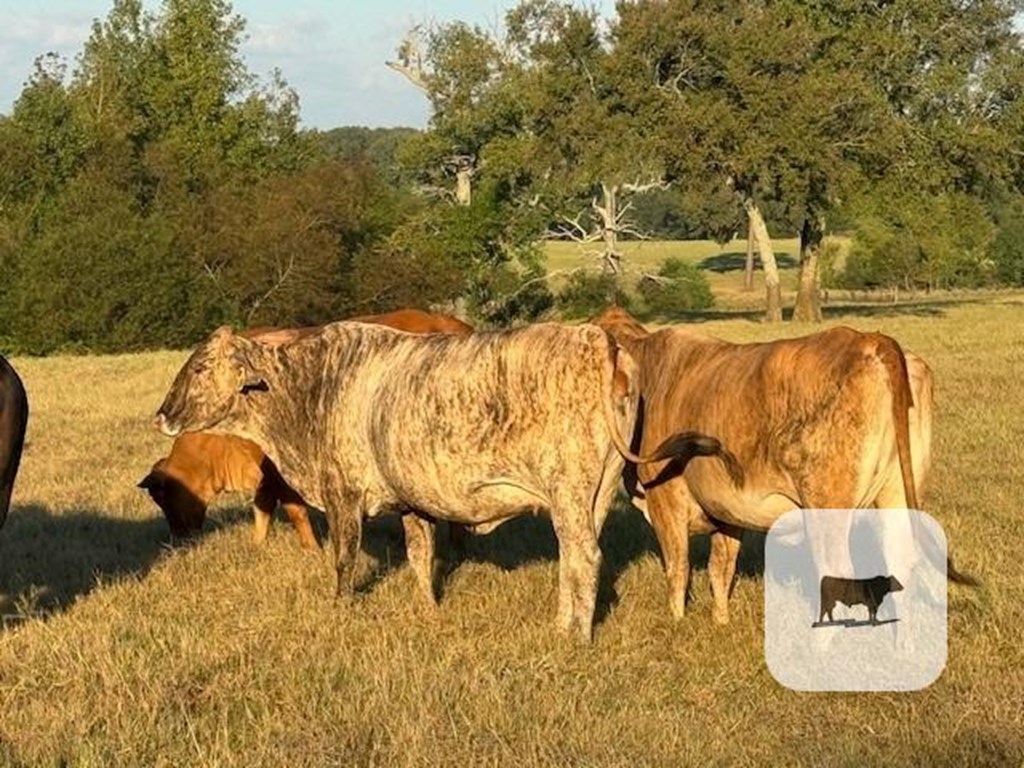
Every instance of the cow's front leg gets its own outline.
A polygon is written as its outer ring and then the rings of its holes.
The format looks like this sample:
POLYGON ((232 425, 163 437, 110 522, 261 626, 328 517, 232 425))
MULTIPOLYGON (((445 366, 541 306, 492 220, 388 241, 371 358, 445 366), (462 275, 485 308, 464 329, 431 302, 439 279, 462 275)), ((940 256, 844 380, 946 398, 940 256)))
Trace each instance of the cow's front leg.
POLYGON ((419 585, 430 605, 436 606, 437 602, 435 557, 436 541, 434 521, 415 512, 410 511, 402 514, 402 519, 405 536, 408 560, 419 585))
POLYGON ((708 569, 714 605, 713 610, 714 621, 719 624, 727 624, 729 620, 729 609, 728 605, 734 581, 741 540, 742 530, 733 526, 724 525, 719 529, 711 534, 711 548, 708 569))
POLYGON ((337 497, 336 506, 330 505, 326 511, 334 553, 337 576, 336 597, 342 601, 350 600, 355 595, 355 568, 360 544, 363 509, 360 495, 353 492, 344 492, 337 497))

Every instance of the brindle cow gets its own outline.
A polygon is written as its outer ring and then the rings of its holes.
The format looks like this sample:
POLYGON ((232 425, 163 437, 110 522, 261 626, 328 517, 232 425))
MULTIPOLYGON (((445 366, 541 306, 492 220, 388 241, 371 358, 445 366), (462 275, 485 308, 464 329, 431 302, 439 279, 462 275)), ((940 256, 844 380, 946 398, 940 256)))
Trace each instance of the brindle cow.
MULTIPOLYGON (((885 335, 837 328, 800 338, 765 343, 733 344, 679 326, 651 333, 618 306, 594 319, 637 359, 643 401, 641 451, 678 430, 694 430, 717 438, 740 462, 746 480, 740 489, 731 482, 718 462, 693 462, 685 468, 650 465, 627 471, 627 485, 653 526, 662 550, 673 616, 683 617, 689 576, 688 541, 690 533, 711 533, 712 545, 708 569, 714 600, 714 619, 722 624, 728 622, 728 605, 743 528, 766 530, 782 514, 794 508, 917 508, 920 489, 930 463, 932 374, 922 359, 904 354, 897 342, 885 335)), ((955 582, 977 583, 957 571, 949 561, 946 571, 955 582)))
MULTIPOLYGON (((164 513, 173 534, 178 537, 190 537, 201 531, 209 504, 218 493, 229 491, 254 491, 254 542, 261 543, 266 539, 274 512, 278 505, 295 526, 302 548, 315 549, 317 544, 304 502, 284 481, 260 449, 250 441, 223 435, 189 433, 176 438, 169 456, 160 459, 137 485, 147 491, 164 513)), ((407 308, 382 314, 352 318, 358 321, 383 325, 414 333, 471 333, 472 327, 452 316, 407 308)), ((318 333, 322 327, 286 328, 261 327, 239 331, 246 338, 256 338, 266 344, 281 344, 318 333)), ((451 528, 452 541, 459 541, 461 531, 451 528)))
POLYGON ((19 467, 23 446, 29 412, 28 399, 22 382, 15 370, 4 357, 0 354, 0 528, 5 522, 8 514, 13 487, 19 467))
POLYGON ((434 519, 463 523, 483 532, 521 514, 546 512, 552 519, 560 551, 558 627, 590 640, 600 560, 598 538, 627 457, 639 464, 672 457, 683 463, 693 455, 721 452, 717 441, 694 434, 671 435, 646 457, 632 455, 622 435, 632 435, 638 399, 635 365, 599 327, 541 324, 509 332, 420 336, 350 321, 326 326, 321 333, 274 347, 219 329, 192 354, 177 376, 155 418, 156 426, 172 437, 185 431, 212 430, 250 439, 259 445, 294 489, 327 514, 340 596, 349 595, 363 517, 390 511, 418 510, 403 515, 409 560, 425 595, 435 601, 432 573, 434 519))

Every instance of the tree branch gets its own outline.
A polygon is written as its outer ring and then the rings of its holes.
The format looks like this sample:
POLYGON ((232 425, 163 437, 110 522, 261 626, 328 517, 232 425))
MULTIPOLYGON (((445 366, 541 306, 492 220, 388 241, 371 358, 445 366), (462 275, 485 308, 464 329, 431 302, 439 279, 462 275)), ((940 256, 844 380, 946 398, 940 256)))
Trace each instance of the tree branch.
POLYGON ((425 93, 429 93, 428 77, 423 68, 423 57, 420 45, 420 35, 421 25, 417 24, 407 32, 396 51, 396 60, 384 62, 386 66, 402 75, 416 87, 425 93))
POLYGON ((260 307, 275 293, 281 288, 290 276, 295 266, 295 256, 293 251, 289 255, 287 267, 282 270, 280 262, 278 265, 278 278, 276 283, 260 297, 254 301, 246 315, 246 325, 251 324, 253 317, 260 307))

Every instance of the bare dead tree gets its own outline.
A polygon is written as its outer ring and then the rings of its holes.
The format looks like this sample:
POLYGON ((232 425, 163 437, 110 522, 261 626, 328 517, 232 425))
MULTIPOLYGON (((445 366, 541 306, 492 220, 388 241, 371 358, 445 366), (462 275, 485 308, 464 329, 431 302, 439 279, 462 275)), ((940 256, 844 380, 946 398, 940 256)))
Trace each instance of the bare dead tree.
POLYGON ((421 35, 422 25, 417 24, 412 27, 403 38, 396 51, 396 60, 386 61, 385 65, 403 76, 416 87, 429 95, 429 83, 423 67, 423 56, 421 46, 421 35))
POLYGON ((601 199, 593 197, 588 208, 581 211, 574 217, 562 216, 560 221, 547 231, 547 237, 555 239, 567 239, 583 244, 601 242, 603 248, 590 250, 586 252, 600 259, 605 270, 617 275, 621 272, 623 255, 618 245, 619 238, 623 235, 642 240, 648 239, 648 235, 637 228, 636 223, 627 216, 633 207, 631 200, 619 206, 620 194, 638 194, 655 189, 667 189, 669 184, 659 179, 654 181, 610 184, 601 181, 601 199), (587 227, 582 220, 589 210, 591 221, 587 227))
POLYGON ((472 179, 476 170, 476 159, 474 155, 468 154, 454 154, 444 160, 444 169, 455 175, 456 181, 455 200, 460 205, 470 205, 472 193, 472 179))
MULTIPOLYGON (((422 48, 423 25, 416 24, 407 32, 396 50, 395 60, 385 61, 386 66, 404 77, 415 87, 432 99, 430 75, 425 68, 425 59, 422 48)), ((470 154, 456 152, 444 159, 442 164, 445 171, 454 175, 456 184, 454 196, 455 202, 460 205, 470 205, 472 196, 472 181, 476 168, 476 157, 470 154)))

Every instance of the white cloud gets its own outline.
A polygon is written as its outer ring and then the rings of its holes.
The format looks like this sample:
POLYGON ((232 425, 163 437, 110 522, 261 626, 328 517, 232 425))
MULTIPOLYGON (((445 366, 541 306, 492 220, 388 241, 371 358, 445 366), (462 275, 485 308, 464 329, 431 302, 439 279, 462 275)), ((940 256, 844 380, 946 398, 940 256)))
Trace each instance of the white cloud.
POLYGON ((93 15, 81 11, 56 13, 17 13, 3 7, 0 11, 0 113, 9 113, 10 109, 33 70, 33 63, 38 56, 50 52, 58 53, 73 67, 75 57, 90 34, 93 15))
POLYGON ((89 34, 93 17, 87 14, 79 13, 16 15, 8 13, 0 13, 0 45, 28 46, 45 50, 77 48, 89 34))

